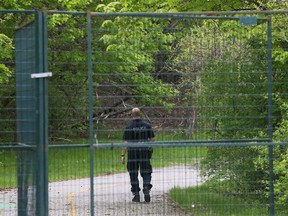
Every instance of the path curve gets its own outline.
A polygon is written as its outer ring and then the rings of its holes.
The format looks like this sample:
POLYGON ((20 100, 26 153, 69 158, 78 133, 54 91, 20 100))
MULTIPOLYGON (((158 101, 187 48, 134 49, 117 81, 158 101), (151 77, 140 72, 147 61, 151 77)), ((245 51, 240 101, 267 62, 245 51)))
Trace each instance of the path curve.
MULTIPOLYGON (((169 200, 168 191, 174 187, 179 187, 183 188, 191 186, 195 186, 201 184, 201 180, 199 176, 199 171, 196 165, 187 165, 183 166, 177 166, 153 169, 152 180, 153 187, 151 191, 151 203, 144 203, 143 193, 141 193, 141 203, 135 203, 131 202, 132 196, 130 189, 129 177, 128 173, 121 173, 95 177, 94 180, 94 211, 96 216, 100 215, 119 216, 134 216, 139 215, 160 216, 158 215, 173 216, 178 215, 184 216, 189 215, 182 210, 169 200)), ((80 179, 58 182, 49 183, 49 216, 79 216, 90 215, 90 189, 89 178, 80 179)), ((0 215, 17 215, 17 199, 16 188, 10 190, 0 191, 0 215)), ((139 184, 142 185, 142 180, 139 184)))

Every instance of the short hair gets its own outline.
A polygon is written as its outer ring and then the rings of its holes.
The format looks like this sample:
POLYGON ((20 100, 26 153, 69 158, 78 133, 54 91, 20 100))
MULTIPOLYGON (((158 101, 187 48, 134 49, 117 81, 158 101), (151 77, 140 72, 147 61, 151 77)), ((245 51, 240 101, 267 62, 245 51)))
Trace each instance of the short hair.
POLYGON ((132 109, 131 114, 133 118, 141 117, 140 116, 140 109, 136 107, 132 109))

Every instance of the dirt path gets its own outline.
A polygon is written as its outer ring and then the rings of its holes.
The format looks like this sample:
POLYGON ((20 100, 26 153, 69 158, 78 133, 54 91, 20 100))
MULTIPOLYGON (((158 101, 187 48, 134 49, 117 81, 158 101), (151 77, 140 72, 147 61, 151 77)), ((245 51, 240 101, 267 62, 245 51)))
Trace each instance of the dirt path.
MULTIPOLYGON (((126 216, 147 215, 151 216, 158 215, 173 216, 177 215, 182 216, 189 215, 184 212, 169 200, 168 195, 169 190, 174 187, 184 187, 193 186, 200 184, 200 180, 197 167, 193 166, 175 166, 163 168, 154 169, 152 180, 153 187, 151 191, 151 203, 144 203, 143 193, 141 196, 141 203, 134 203, 131 201, 132 197, 130 190, 129 177, 128 173, 122 173, 97 177, 94 178, 94 209, 95 215, 126 216)), ((49 216, 79 216, 90 215, 90 188, 89 179, 79 179, 68 181, 49 183, 49 216)), ((16 190, 8 190, 6 191, 0 191, 0 215, 16 215, 17 211, 17 198, 16 190)))

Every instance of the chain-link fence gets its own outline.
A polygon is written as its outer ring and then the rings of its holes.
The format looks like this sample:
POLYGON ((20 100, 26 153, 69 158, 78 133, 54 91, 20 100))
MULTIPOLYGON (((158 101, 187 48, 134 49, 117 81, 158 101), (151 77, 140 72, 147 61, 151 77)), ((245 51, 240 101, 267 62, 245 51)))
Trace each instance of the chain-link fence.
MULTIPOLYGON (((256 14, 235 12, 195 13, 94 13, 47 11, 0 11, 0 41, 2 47, 0 69, 1 100, 0 127, 0 215, 213 215, 287 215, 287 139, 287 74, 285 69, 287 65, 286 12, 269 12, 256 14), (127 153, 125 164, 121 164, 122 147, 153 147, 151 162, 153 169, 149 204, 143 205, 145 195, 140 191, 140 203, 133 203, 129 175, 126 169, 127 153), (152 125, 157 141, 123 144, 123 130, 132 119, 131 111, 134 106, 141 110, 141 118, 152 125)), ((139 173, 140 187, 142 191, 142 177, 139 173)))

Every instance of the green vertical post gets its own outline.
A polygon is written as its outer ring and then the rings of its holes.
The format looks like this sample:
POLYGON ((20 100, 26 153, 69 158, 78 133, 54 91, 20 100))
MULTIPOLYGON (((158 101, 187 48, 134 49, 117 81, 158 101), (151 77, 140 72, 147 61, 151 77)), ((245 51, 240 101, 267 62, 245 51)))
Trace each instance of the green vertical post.
MULTIPOLYGON (((268 135, 271 142, 273 141, 273 136, 272 115, 272 26, 271 19, 270 17, 267 21, 267 34, 268 38, 267 39, 268 59, 268 135)), ((274 178, 273 157, 273 145, 269 145, 268 149, 269 165, 269 184, 270 204, 270 215, 273 216, 274 214, 274 178)))
MULTIPOLYGON (((45 215, 49 216, 49 197, 48 186, 49 182, 48 177, 49 179, 48 166, 48 82, 47 78, 43 78, 45 79, 42 79, 43 87, 42 85, 43 91, 44 91, 42 96, 44 109, 43 110, 43 130, 44 134, 43 139, 43 146, 44 152, 43 150, 44 161, 43 165, 44 171, 44 184, 45 186, 43 191, 44 193, 44 203, 45 215)), ((43 17, 42 21, 43 31, 42 41, 43 47, 43 56, 42 54, 43 62, 43 71, 46 72, 48 71, 48 37, 47 18, 47 14, 42 12, 42 17, 43 17)))
MULTIPOLYGON (((48 216, 48 113, 47 90, 47 79, 41 77, 39 78, 35 78, 35 87, 36 108, 35 106, 36 114, 36 138, 37 152, 35 168, 36 176, 36 216, 48 216)), ((36 62, 35 66, 36 70, 36 73, 42 73, 47 71, 47 36, 46 21, 46 17, 41 11, 36 11, 36 62)))
POLYGON ((88 81, 89 89, 88 87, 89 93, 89 135, 90 155, 90 215, 93 216, 94 214, 94 148, 93 143, 94 137, 93 116, 93 82, 92 61, 92 33, 91 20, 91 16, 90 12, 87 12, 87 27, 88 47, 88 76, 88 81))

